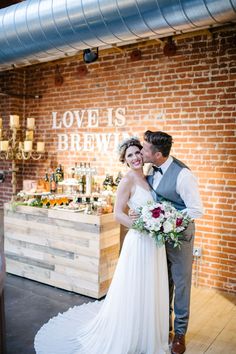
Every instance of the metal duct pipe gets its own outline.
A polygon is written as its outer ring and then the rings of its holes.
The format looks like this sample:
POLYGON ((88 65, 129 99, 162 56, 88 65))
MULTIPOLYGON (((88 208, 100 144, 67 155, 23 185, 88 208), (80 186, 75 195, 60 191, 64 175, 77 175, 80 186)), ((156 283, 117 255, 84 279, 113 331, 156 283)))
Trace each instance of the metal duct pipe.
POLYGON ((116 44, 127 41, 149 37, 158 37, 206 27, 236 21, 236 0, 114 0, 28 0, 0 10, 0 64, 24 64, 32 63, 36 60, 41 61, 50 60, 56 57, 62 57, 66 55, 72 55, 83 49, 116 44))

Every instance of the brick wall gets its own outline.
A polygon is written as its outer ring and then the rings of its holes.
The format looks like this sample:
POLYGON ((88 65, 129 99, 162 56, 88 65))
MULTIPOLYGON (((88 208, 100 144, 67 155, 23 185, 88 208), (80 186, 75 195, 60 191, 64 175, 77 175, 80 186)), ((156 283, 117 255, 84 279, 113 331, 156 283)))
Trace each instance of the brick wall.
MULTIPOLYGON (((80 56, 20 69, 6 73, 0 73, 0 84, 7 88, 15 82, 13 89, 22 94, 42 95, 41 99, 1 97, 0 110, 5 127, 10 113, 21 114, 22 124, 28 116, 36 118, 36 136, 37 140, 46 139, 48 158, 36 162, 29 160, 20 165, 21 169, 18 174, 20 190, 22 177, 27 178, 43 177, 46 168, 53 168, 61 162, 65 170, 76 162, 90 162, 98 171, 101 182, 107 171, 115 176, 120 169, 125 173, 126 168, 119 163, 114 149, 115 133, 120 139, 123 133, 142 136, 145 130, 163 130, 174 136, 174 146, 172 154, 186 163, 198 177, 201 195, 205 206, 205 216, 197 222, 196 245, 203 247, 203 255, 194 268, 194 281, 203 286, 213 287, 229 291, 236 291, 236 252, 235 227, 236 223, 235 186, 236 159, 235 120, 236 65, 235 26, 213 29, 211 37, 200 35, 175 41, 178 49, 175 56, 167 57, 163 55, 163 49, 157 41, 150 41, 124 47, 122 52, 115 49, 100 51, 100 60, 85 67, 80 56), (79 129, 75 121, 70 127, 52 128, 52 112, 57 112, 57 126, 62 121, 63 113, 68 112, 78 111, 77 115, 83 116, 83 123, 79 129), (58 151, 58 134, 78 134, 80 140, 77 151, 58 151), (103 133, 107 140, 112 133, 107 153, 100 151, 96 139, 101 139, 103 133), (88 117, 90 109, 97 109, 98 127, 88 126, 88 117), (141 52, 141 60, 133 61, 130 56, 133 50, 138 48, 141 52), (87 137, 95 141, 84 146, 84 138, 87 133, 93 134, 87 137), (119 117, 119 113, 125 117, 125 122, 119 117), (63 82, 57 79, 61 74, 63 82)), ((10 175, 0 187, 0 201, 7 201, 10 196, 10 175)), ((8 163, 0 161, 1 165, 0 169, 9 167, 8 163)), ((66 125, 70 125, 69 113, 65 117, 66 125)))

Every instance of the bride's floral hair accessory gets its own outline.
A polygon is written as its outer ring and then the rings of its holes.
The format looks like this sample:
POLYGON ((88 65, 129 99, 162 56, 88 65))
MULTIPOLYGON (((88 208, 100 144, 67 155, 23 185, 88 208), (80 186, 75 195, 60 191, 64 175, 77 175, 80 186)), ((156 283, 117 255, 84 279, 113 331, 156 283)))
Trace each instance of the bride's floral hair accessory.
POLYGON ((120 142, 120 144, 118 146, 119 161, 121 161, 123 164, 125 161, 125 154, 127 149, 131 146, 135 146, 139 148, 141 151, 142 147, 141 142, 137 136, 134 136, 127 138, 120 142))

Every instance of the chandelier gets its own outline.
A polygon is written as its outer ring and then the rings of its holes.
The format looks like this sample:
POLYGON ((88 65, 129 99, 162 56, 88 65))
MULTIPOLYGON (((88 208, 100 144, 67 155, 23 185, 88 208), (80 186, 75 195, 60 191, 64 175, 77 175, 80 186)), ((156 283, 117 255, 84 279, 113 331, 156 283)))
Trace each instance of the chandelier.
POLYGON ((16 195, 16 173, 18 170, 16 167, 16 160, 27 160, 31 158, 34 160, 37 160, 41 158, 45 151, 45 143, 41 141, 36 143, 36 149, 33 148, 34 142, 35 120, 34 118, 27 118, 27 124, 26 129, 24 133, 20 126, 19 121, 19 115, 10 115, 10 132, 3 131, 2 124, 2 118, 0 118, 0 159, 4 160, 8 160, 12 161, 12 179, 13 195, 12 199, 14 200, 14 196, 16 195))
POLYGON ((33 142, 35 126, 35 118, 27 118, 27 128, 25 133, 25 137, 22 136, 18 137, 18 131, 20 130, 19 119, 19 115, 10 115, 10 126, 11 134, 9 138, 7 138, 7 133, 3 132, 2 125, 2 118, 0 118, 0 159, 11 160, 27 160, 31 158, 35 160, 40 159, 42 154, 44 151, 45 146, 44 142, 37 142, 37 146, 36 149, 33 149, 33 142))

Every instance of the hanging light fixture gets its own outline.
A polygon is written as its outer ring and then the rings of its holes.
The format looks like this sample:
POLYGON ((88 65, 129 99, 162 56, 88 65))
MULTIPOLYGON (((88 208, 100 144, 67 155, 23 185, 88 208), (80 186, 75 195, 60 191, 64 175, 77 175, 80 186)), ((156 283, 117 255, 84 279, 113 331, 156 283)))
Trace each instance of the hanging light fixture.
POLYGON ((130 60, 133 61, 137 61, 142 59, 142 54, 141 50, 137 49, 134 49, 130 54, 130 60))
POLYGON ((98 58, 98 48, 96 48, 96 51, 94 51, 90 49, 85 49, 83 52, 83 59, 85 63, 90 63, 95 62, 98 58))
POLYGON ((172 37, 168 37, 167 42, 164 47, 163 50, 164 55, 167 56, 174 56, 176 54, 177 48, 177 47, 174 42, 172 37))

